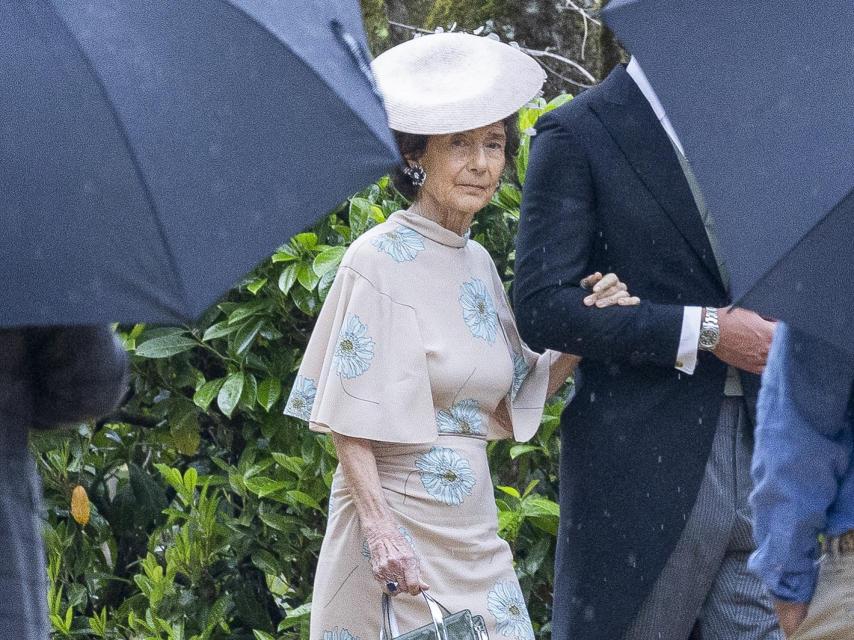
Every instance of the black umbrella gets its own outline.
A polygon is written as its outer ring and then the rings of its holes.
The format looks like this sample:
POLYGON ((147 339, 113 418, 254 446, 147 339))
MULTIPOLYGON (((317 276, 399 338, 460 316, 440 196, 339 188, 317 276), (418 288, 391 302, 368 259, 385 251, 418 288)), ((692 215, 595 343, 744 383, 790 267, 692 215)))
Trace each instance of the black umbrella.
POLYGON ((273 249, 394 164, 399 158, 371 75, 357 0, 21 0, 0 3, 0 216, 0 277, 5 287, 0 303, 0 325, 149 321, 170 322, 192 320, 273 249))
POLYGON ((612 0, 604 11, 605 20, 640 63, 669 116, 702 187, 731 276, 732 293, 740 305, 789 322, 854 351, 854 79, 854 4, 849 0, 827 0, 821 3, 711 0, 612 0))

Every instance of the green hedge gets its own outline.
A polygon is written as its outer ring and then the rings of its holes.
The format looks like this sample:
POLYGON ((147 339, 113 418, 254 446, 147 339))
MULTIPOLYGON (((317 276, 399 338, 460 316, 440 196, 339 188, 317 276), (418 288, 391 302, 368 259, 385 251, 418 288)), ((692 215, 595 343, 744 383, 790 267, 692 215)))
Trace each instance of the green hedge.
MULTIPOLYGON (((33 444, 45 488, 50 616, 55 637, 190 639, 231 638, 261 640, 307 637, 313 572, 325 525, 327 497, 337 458, 329 437, 311 434, 301 423, 281 413, 316 315, 348 243, 405 204, 384 179, 350 199, 309 232, 298 234, 235 288, 194 327, 125 326, 119 330, 133 358, 132 398, 119 413, 104 423, 79 425, 75 430, 34 435, 33 444)), ((488 447, 497 493, 501 534, 512 544, 534 624, 541 637, 548 634, 557 510, 555 502, 558 447, 555 434, 562 402, 549 404, 539 435, 530 444, 494 443, 488 447)), ((512 278, 513 244, 521 192, 515 185, 505 182, 489 207, 477 217, 472 234, 489 250, 505 280, 512 278)), ((519 128, 527 131, 539 114, 569 97, 523 111, 519 128)), ((516 167, 521 181, 527 160, 526 135, 516 167)), ((211 256, 211 270, 227 256, 211 256)))

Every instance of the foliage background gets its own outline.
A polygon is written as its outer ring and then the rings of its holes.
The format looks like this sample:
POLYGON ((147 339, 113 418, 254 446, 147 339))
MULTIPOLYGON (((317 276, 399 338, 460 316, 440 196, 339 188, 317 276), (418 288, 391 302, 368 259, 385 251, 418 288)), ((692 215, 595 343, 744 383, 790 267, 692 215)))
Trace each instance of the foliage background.
MULTIPOLYGON (((80 425, 72 431, 34 434, 32 445, 44 484, 46 511, 45 536, 49 566, 49 608, 54 637, 198 640, 226 638, 262 640, 307 638, 313 572, 324 530, 329 487, 336 464, 335 451, 328 437, 311 434, 301 423, 281 413, 315 318, 346 248, 353 239, 406 204, 384 178, 347 201, 311 230, 292 238, 217 304, 195 327, 120 327, 126 348, 133 354, 132 392, 125 407, 105 421, 80 425)), ((530 444, 491 443, 489 453, 497 494, 500 532, 513 547, 518 573, 538 636, 548 638, 556 519, 557 424, 563 400, 551 400, 538 435, 530 444)), ((504 183, 491 203, 476 219, 472 235, 490 251, 504 280, 512 279, 513 246, 529 142, 524 133, 514 179, 504 183)), ((438 2, 422 3, 421 25, 433 27, 438 20, 484 21, 486 8, 504 17, 498 27, 493 19, 485 30, 499 30, 511 3, 438 2)), ((375 48, 393 44, 386 16, 390 9, 383 0, 364 0, 363 5, 375 48)), ((520 114, 520 131, 529 131, 539 114, 570 98, 561 94, 548 104, 542 99, 520 114)))

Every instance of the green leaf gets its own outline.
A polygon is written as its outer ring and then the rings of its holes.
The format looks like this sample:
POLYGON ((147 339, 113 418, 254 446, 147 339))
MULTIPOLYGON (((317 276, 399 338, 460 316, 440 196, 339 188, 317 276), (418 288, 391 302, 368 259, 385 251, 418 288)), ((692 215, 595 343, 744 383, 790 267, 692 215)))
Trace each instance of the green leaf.
POLYGON ((140 467, 133 463, 128 464, 130 486, 133 498, 134 520, 138 526, 147 526, 152 520, 157 519, 161 512, 168 504, 163 487, 157 482, 140 467))
POLYGON ((270 634, 253 628, 253 633, 256 640, 276 640, 276 638, 270 634))
POLYGON ((374 224, 381 222, 385 219, 382 209, 365 198, 361 197, 354 197, 350 199, 349 210, 349 220, 353 238, 357 237, 374 224))
POLYGON ((271 455, 277 463, 284 468, 291 471, 298 476, 301 476, 305 465, 303 458, 296 456, 287 456, 285 453, 275 452, 271 455))
POLYGON ((331 270, 325 273, 321 278, 317 289, 320 300, 324 301, 334 281, 337 271, 331 270))
POLYGON ((198 417, 194 409, 181 414, 170 423, 170 432, 175 446, 180 453, 189 456, 193 455, 197 452, 200 440, 198 417))
POLYGON ((291 297, 298 308, 304 313, 312 317, 316 315, 319 310, 319 303, 317 297, 311 292, 301 287, 292 290, 291 297))
POLYGON ((292 499, 296 503, 308 506, 322 512, 324 510, 315 499, 309 495, 299 490, 292 490, 287 492, 288 497, 292 499))
POLYGON ((559 517, 559 505, 553 501, 540 496, 530 496, 523 501, 522 506, 522 510, 525 516, 532 517, 559 517))
POLYGON ((226 379, 218 393, 217 398, 217 403, 222 413, 231 418, 232 414, 237 406, 243 391, 244 381, 243 373, 237 372, 229 375, 226 379))
POLYGON ((239 356, 244 354, 252 345, 259 333, 263 328, 266 321, 263 317, 259 319, 252 320, 240 326, 235 335, 234 341, 235 347, 235 353, 239 356))
POLYGON ((573 94, 563 93, 557 96, 549 101, 545 107, 544 112, 549 112, 567 103, 573 99, 573 94))
POLYGON ((281 381, 277 378, 268 378, 259 383, 257 394, 257 401, 268 413, 279 399, 281 395, 282 389, 281 381))
POLYGON ((288 487, 288 482, 275 480, 271 478, 263 476, 257 476, 244 479, 245 485, 249 491, 257 495, 262 498, 288 487))
POLYGON ((294 246, 290 244, 286 244, 278 249, 277 253, 274 253, 271 259, 273 263, 278 263, 295 261, 300 258, 299 250, 294 246))
POLYGON ((258 514, 259 518, 268 526, 285 533, 291 533, 298 530, 303 524, 302 519, 292 516, 284 515, 274 512, 263 510, 259 506, 258 514))
POLYGON ((143 342, 136 347, 136 355, 142 357, 151 359, 166 358, 192 349, 198 345, 196 340, 184 334, 175 334, 154 338, 143 342))
POLYGON ((511 459, 515 459, 527 453, 542 450, 539 446, 524 444, 518 444, 520 445, 515 445, 510 448, 510 455, 511 459))
POLYGON ((288 293, 296 282, 297 278, 297 264, 290 264, 282 271, 278 280, 278 287, 283 294, 287 295, 288 293))
POLYGON ((314 249, 317 245, 318 241, 317 234, 310 232, 306 232, 295 235, 291 240, 291 244, 295 246, 308 251, 314 249))
POLYGON ((248 374, 244 374, 244 386, 240 401, 242 405, 247 409, 252 409, 256 403, 257 397, 257 389, 258 385, 257 380, 253 374, 248 374))
POLYGON ((334 246, 318 254, 315 258, 312 266, 315 273, 319 276, 324 276, 327 272, 336 270, 338 267, 347 249, 342 246, 334 246))
POLYGON ((297 269, 297 279, 304 289, 311 291, 316 287, 320 280, 320 277, 308 263, 300 263, 297 269))
POLYGON ((229 335, 238 329, 239 326, 229 325, 227 320, 226 320, 215 323, 206 329, 203 335, 202 340, 206 342, 210 340, 229 335))
POLYGON ((228 315, 228 324, 232 325, 237 324, 255 315, 268 311, 270 308, 270 301, 266 299, 262 299, 240 305, 228 315))
POLYGON ((267 278, 257 278, 252 281, 246 285, 247 290, 249 290, 253 295, 257 295, 260 290, 267 284, 268 280, 267 278))
POLYGON ((521 495, 518 490, 513 487, 509 486, 497 486, 496 488, 502 492, 518 499, 521 499, 521 495))
POLYGON ((207 381, 196 391, 193 397, 194 404, 204 411, 208 411, 207 410, 214 397, 216 397, 225 382, 225 378, 218 378, 218 379, 207 381))

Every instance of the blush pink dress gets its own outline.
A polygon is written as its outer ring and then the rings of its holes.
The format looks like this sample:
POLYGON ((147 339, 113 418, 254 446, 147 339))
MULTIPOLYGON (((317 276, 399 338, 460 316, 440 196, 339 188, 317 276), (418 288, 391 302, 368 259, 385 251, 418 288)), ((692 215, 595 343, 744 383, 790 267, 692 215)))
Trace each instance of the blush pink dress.
MULTIPOLYGON (((466 608, 484 617, 492 640, 533 640, 533 631, 514 570, 510 547, 497 535, 497 512, 486 450, 488 440, 512 437, 525 442, 535 434, 541 421, 553 351, 540 355, 529 350, 520 339, 502 285, 491 257, 479 244, 414 213, 397 212, 358 238, 347 251, 319 316, 287 404, 286 413, 308 421, 311 429, 323 433, 334 432, 372 440, 383 493, 402 533, 418 556, 423 579, 431 586, 430 593, 453 612, 466 608), (510 422, 497 419, 496 410, 503 403, 510 422)), ((328 523, 314 582, 310 635, 312 640, 375 640, 379 637, 381 585, 372 577, 369 553, 351 495, 339 466, 332 483, 328 523)), ((422 600, 402 593, 393 600, 401 632, 426 624, 430 618, 422 600)))

